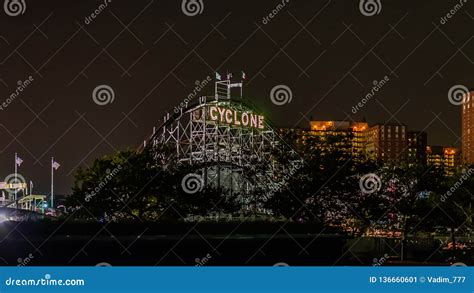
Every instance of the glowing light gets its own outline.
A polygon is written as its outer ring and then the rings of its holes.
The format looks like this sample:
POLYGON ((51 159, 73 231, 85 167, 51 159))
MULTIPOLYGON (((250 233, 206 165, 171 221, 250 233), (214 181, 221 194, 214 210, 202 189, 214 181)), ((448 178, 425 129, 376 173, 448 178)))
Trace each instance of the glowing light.
POLYGON ((264 116, 249 112, 241 112, 236 110, 214 106, 210 106, 208 113, 208 118, 213 121, 217 121, 228 124, 232 124, 237 126, 241 126, 260 129, 264 129, 264 116))

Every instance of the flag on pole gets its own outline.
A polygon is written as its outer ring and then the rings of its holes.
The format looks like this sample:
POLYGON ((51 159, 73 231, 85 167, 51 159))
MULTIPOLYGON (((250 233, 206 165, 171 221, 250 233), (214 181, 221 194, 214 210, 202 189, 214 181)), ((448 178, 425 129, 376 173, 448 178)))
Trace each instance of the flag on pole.
POLYGON ((246 80, 246 74, 243 70, 242 73, 242 80, 246 80))
POLYGON ((20 157, 16 156, 15 161, 15 162, 17 166, 22 166, 20 165, 24 162, 23 161, 20 157))
POLYGON ((60 167, 60 164, 58 162, 54 161, 52 163, 52 167, 55 171, 56 170, 60 167))
POLYGON ((222 79, 221 75, 217 72, 215 73, 216 75, 216 80, 221 80, 222 79))

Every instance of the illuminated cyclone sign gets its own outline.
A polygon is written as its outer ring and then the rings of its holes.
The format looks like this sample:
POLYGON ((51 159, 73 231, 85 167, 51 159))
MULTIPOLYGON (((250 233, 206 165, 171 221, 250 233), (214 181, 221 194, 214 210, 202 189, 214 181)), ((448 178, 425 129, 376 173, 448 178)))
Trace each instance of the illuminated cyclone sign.
POLYGON ((264 129, 264 116, 249 112, 243 112, 236 110, 215 106, 210 106, 208 112, 208 117, 211 121, 215 121, 233 125, 253 128, 260 129, 264 129))

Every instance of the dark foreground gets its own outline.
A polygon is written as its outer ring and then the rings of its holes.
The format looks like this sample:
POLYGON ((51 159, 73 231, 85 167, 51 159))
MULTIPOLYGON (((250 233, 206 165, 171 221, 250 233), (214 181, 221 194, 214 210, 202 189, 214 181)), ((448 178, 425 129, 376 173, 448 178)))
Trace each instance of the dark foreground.
MULTIPOLYGON (((124 266, 129 265, 185 265, 189 266, 220 265, 294 265, 314 266, 349 265, 449 265, 448 257, 453 256, 440 248, 440 242, 435 240, 414 240, 406 247, 406 261, 400 262, 401 246, 399 240, 380 238, 354 238, 331 231, 310 226, 294 225, 267 224, 245 223, 207 224, 203 223, 136 225, 111 224, 107 226, 96 224, 32 223, 3 222, 0 228, 0 264, 5 265, 77 265, 81 266, 102 265, 124 266)), ((458 253, 457 261, 472 265, 472 252, 458 253)))

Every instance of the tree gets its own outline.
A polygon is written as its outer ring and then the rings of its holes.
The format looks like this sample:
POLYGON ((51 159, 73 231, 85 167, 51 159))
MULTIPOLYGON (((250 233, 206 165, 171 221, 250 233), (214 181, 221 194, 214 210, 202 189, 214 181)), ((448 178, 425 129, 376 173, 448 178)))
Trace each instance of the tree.
POLYGON ((381 175, 383 184, 382 191, 383 192, 384 204, 381 209, 386 210, 386 214, 392 217, 386 217, 385 228, 392 229, 398 227, 402 233, 402 259, 405 259, 406 253, 408 235, 410 231, 418 228, 429 211, 425 208, 429 206, 428 200, 428 196, 438 190, 443 183, 444 177, 444 172, 441 168, 434 166, 427 166, 420 164, 405 164, 401 166, 386 167, 381 175))
POLYGON ((449 228, 453 255, 455 258, 457 254, 456 247, 456 230, 464 230, 468 233, 472 233, 472 202, 474 187, 474 180, 471 175, 474 175, 474 169, 470 168, 465 168, 454 175, 446 178, 442 187, 438 192, 433 194, 431 199, 433 204, 433 212, 431 217, 435 225, 443 226, 449 228), (469 232, 469 225, 471 225, 470 230, 469 232))
MULTIPOLYGON (((339 226, 349 223, 353 217, 360 217, 354 210, 354 203, 358 200, 359 179, 357 174, 366 169, 374 168, 374 163, 369 161, 363 161, 361 157, 351 155, 349 144, 350 137, 338 135, 324 137, 309 135, 298 140, 291 132, 287 138, 289 144, 296 142, 294 146, 302 160, 301 166, 287 178, 286 184, 271 197, 267 205, 276 215, 280 215, 297 222, 307 222, 318 223, 328 226, 339 226)), ((287 160, 286 151, 283 150, 278 162, 283 165, 288 164, 287 160)))
POLYGON ((94 161, 91 167, 84 169, 79 169, 76 175, 72 194, 68 200, 68 205, 76 208, 78 216, 84 219, 117 220, 133 219, 138 220, 150 220, 154 221, 159 219, 180 220, 189 214, 198 215, 205 215, 211 212, 233 212, 238 208, 233 199, 225 196, 221 190, 199 187, 196 193, 186 193, 182 186, 183 178, 199 169, 199 166, 192 166, 180 165, 174 162, 170 152, 166 153, 164 149, 159 153, 168 157, 165 164, 155 153, 147 149, 141 152, 131 151, 121 151, 109 156, 105 156, 94 161))

